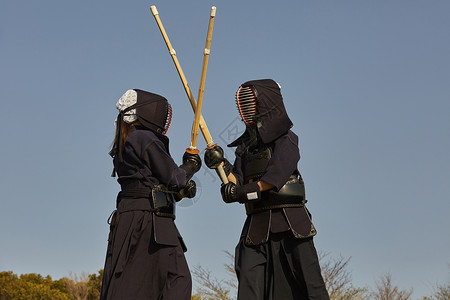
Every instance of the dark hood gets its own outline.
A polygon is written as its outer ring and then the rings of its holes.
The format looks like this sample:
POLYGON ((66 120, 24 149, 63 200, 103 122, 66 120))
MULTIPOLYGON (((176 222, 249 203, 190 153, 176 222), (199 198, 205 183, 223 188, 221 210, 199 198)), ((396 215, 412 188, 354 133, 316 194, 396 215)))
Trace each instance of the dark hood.
MULTIPOLYGON (((260 137, 265 144, 272 142, 288 131, 293 125, 286 111, 280 89, 277 83, 271 79, 263 79, 257 80, 248 81, 241 85, 244 87, 250 87, 255 91, 257 99, 256 100, 256 123, 255 125, 260 137)), ((229 145, 231 147, 237 146, 242 140, 248 138, 249 132, 248 127, 246 132, 240 137, 229 145)))
POLYGON ((138 119, 144 127, 148 128, 157 132, 160 133, 164 132, 165 130, 166 121, 168 116, 168 107, 169 105, 167 99, 157 94, 152 93, 138 89, 134 89, 137 93, 137 103, 132 106, 136 108, 136 114, 138 119))
POLYGON ((119 162, 122 162, 122 152, 123 150, 120 144, 122 140, 124 117, 127 113, 133 109, 136 109, 136 116, 144 128, 151 130, 164 142, 168 149, 168 138, 163 136, 166 130, 166 122, 168 118, 168 113, 170 109, 170 106, 167 100, 163 97, 159 95, 138 89, 133 89, 136 93, 136 103, 120 111, 117 120, 118 134, 116 138, 114 146, 110 153, 111 156, 119 155, 119 162))

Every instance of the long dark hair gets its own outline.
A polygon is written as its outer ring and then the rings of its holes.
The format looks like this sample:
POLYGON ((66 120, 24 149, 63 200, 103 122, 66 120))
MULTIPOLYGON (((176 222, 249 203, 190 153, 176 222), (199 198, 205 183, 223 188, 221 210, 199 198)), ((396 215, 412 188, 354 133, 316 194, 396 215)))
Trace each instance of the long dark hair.
POLYGON ((113 157, 114 157, 119 154, 119 152, 123 153, 124 149, 125 142, 128 137, 131 130, 131 126, 138 126, 142 124, 137 120, 129 124, 125 122, 124 121, 121 127, 121 133, 118 131, 120 130, 120 126, 116 126, 114 141, 112 145, 111 151, 108 153, 113 157), (120 141, 117 140, 120 139, 120 141))
MULTIPOLYGON (((131 126, 137 125, 135 126, 138 126, 142 124, 137 120, 133 122, 130 124, 127 123, 122 120, 122 124, 119 123, 120 121, 117 122, 115 136, 113 144, 111 149, 109 153, 110 156, 114 158, 118 155, 119 161, 119 165, 122 161, 122 154, 124 150, 125 143, 129 135, 131 130, 131 126)), ((111 176, 114 177, 116 176, 116 170, 114 166, 111 176)))

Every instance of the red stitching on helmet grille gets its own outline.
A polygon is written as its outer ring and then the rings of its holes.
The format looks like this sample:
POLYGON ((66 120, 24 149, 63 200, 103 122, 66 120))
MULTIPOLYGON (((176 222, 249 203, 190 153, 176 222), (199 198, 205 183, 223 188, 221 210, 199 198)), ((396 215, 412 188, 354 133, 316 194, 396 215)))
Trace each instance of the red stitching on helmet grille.
POLYGON ((255 120, 256 108, 256 96, 253 90, 249 87, 243 87, 241 86, 238 90, 236 94, 236 104, 239 112, 245 124, 250 125, 254 124, 255 120), (251 92, 251 95, 248 94, 251 92), (245 93, 245 95, 242 94, 245 93))
POLYGON ((168 109, 167 116, 165 124, 163 133, 161 134, 165 135, 167 132, 170 126, 172 118, 172 108, 170 104, 168 102, 168 109))

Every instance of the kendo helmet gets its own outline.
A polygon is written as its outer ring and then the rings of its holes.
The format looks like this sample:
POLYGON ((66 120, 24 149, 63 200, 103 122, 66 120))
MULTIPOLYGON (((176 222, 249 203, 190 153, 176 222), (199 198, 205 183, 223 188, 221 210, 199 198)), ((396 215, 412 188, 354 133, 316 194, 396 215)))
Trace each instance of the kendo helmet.
POLYGON ((172 109, 170 103, 163 97, 159 95, 138 89, 130 89, 122 96, 116 104, 116 107, 119 111, 118 122, 122 121, 130 124, 138 120, 144 127, 165 135, 169 129, 172 117, 172 109))
POLYGON ((286 111, 281 93, 281 88, 278 83, 271 79, 260 79, 245 82, 237 90, 235 98, 237 108, 242 120, 248 128, 256 128, 264 143, 268 143, 276 139, 289 130, 293 125, 286 111))
MULTIPOLYGON (((113 148, 110 152, 111 157, 115 157, 117 154, 120 163, 122 160, 122 147, 120 146, 123 141, 123 123, 131 124, 138 120, 142 126, 151 130, 161 135, 161 140, 167 140, 164 144, 167 144, 168 138, 165 135, 169 128, 172 116, 172 109, 166 98, 159 95, 141 90, 137 89, 133 89, 125 92, 116 104, 116 108, 119 110, 119 114, 116 120, 117 132, 113 148)), ((115 171, 113 171, 113 176, 115 175, 115 171)))

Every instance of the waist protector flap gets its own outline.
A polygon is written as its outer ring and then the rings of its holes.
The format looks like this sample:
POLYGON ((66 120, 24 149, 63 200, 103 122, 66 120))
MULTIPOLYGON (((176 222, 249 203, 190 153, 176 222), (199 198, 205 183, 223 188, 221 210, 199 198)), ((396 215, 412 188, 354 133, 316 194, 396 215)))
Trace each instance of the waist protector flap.
POLYGON ((156 215, 163 217, 169 217, 175 220, 175 202, 172 195, 172 192, 168 191, 166 186, 161 184, 152 188, 152 205, 155 210, 156 208, 156 215))

